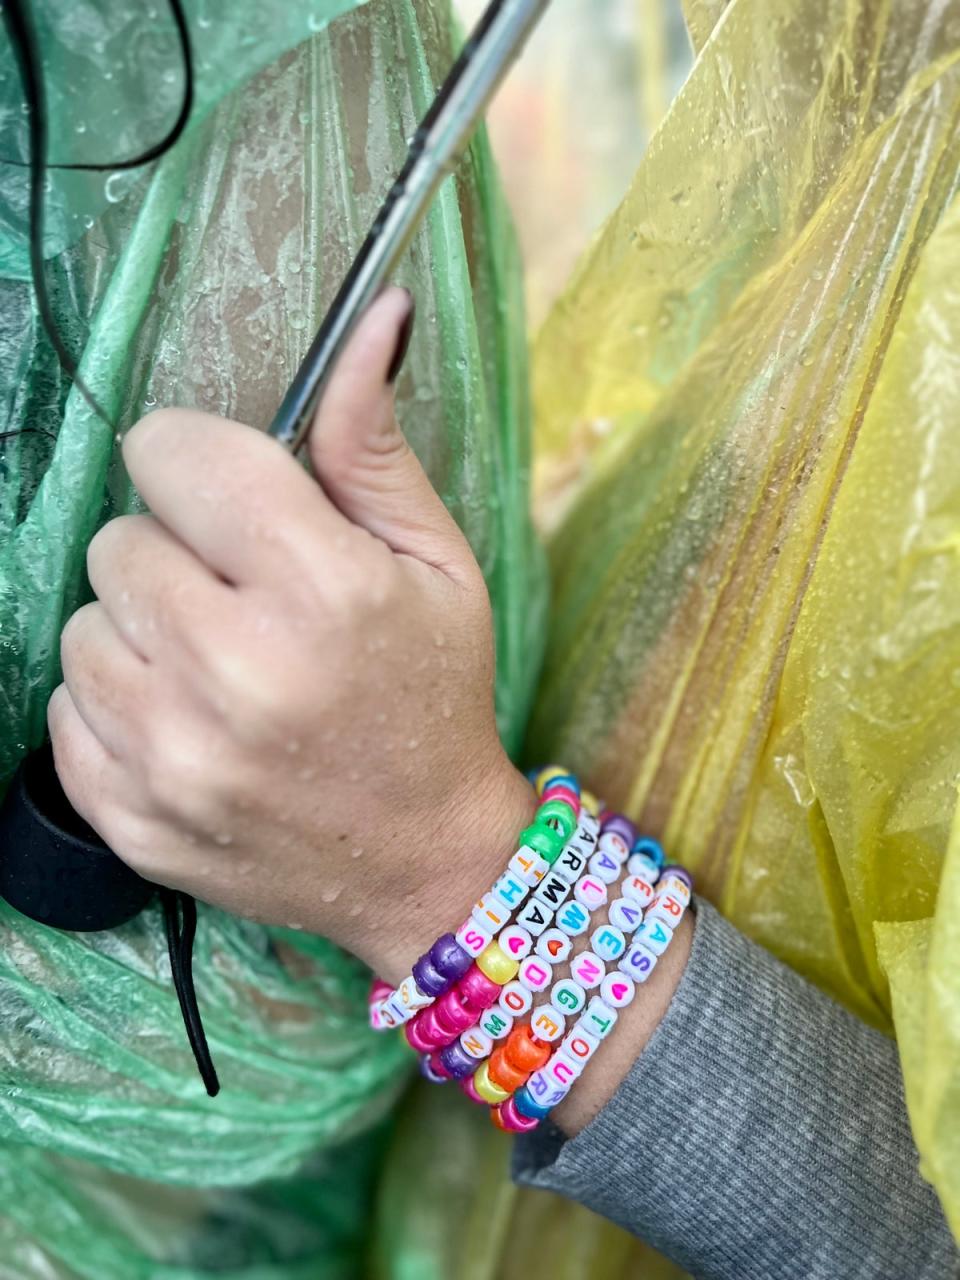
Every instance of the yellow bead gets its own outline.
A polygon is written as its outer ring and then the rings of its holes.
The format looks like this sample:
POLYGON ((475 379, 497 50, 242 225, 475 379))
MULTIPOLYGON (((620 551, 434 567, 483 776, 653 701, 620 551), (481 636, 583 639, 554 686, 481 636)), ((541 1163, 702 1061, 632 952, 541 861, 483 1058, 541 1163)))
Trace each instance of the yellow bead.
POLYGON ((504 986, 515 978, 519 970, 519 963, 511 958, 503 949, 496 940, 490 942, 477 958, 476 963, 481 972, 493 982, 500 986, 504 986))
POLYGON ((569 770, 559 766, 550 766, 540 771, 537 775, 535 781, 535 787, 538 797, 542 795, 543 790, 552 778, 568 776, 569 770))
POLYGON ((482 1099, 490 1104, 495 1105, 505 1100, 510 1094, 505 1090, 496 1085, 490 1080, 488 1072, 488 1062, 484 1061, 474 1074, 473 1081, 474 1087, 477 1093, 482 1099))
POLYGON ((580 796, 581 808, 586 810, 592 816, 597 816, 600 810, 600 803, 596 797, 590 791, 582 790, 580 796))

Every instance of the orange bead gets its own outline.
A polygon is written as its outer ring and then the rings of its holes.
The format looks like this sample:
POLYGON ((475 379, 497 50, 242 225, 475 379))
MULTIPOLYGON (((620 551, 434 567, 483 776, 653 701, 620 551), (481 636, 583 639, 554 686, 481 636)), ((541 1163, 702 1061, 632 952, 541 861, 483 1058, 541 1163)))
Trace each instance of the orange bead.
POLYGON ((505 1054, 503 1045, 495 1050, 488 1060, 488 1072, 490 1080, 502 1089, 512 1093, 527 1081, 530 1072, 519 1070, 511 1065, 505 1054))
POLYGON ((490 1107, 489 1115, 494 1126, 504 1132, 509 1132, 500 1115, 500 1105, 490 1107))
POLYGON ((510 1065, 519 1071, 530 1073, 542 1067, 548 1060, 551 1052, 549 1046, 536 1040, 529 1026, 525 1025, 513 1029, 503 1046, 505 1056, 510 1065))

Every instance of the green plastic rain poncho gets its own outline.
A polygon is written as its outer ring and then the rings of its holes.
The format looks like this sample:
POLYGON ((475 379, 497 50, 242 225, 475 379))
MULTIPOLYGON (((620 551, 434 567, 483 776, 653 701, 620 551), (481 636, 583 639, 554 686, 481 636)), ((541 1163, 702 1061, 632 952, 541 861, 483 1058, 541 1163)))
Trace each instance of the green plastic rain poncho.
MULTIPOLYGON (((195 965, 200 1005, 224 1088, 213 1102, 204 1095, 182 1029, 158 910, 109 935, 66 935, 32 924, 0 904, 0 1271, 1 1280, 182 1280, 210 1273, 249 1280, 356 1275, 382 1120, 413 1065, 395 1038, 377 1037, 365 1027, 365 971, 322 939, 254 926, 211 910, 202 912, 195 965)), ((50 170, 45 274, 65 341, 80 358, 82 377, 122 431, 156 403, 196 406, 265 427, 400 163, 410 134, 456 52, 444 6, 380 0, 320 31, 351 4, 341 0, 259 5, 196 2, 187 6, 198 83, 193 123, 175 148, 145 171, 87 174, 50 170)), ((528 406, 519 263, 483 137, 444 187, 400 274, 418 298, 419 325, 399 388, 400 420, 481 559, 495 605, 499 660, 498 713, 505 740, 517 745, 527 713, 543 628, 543 576, 528 517, 528 406)), ((58 679, 59 629, 84 594, 84 548, 102 520, 135 506, 113 436, 65 379, 37 318, 26 256, 26 171, 0 165, 0 430, 32 429, 0 443, 0 781, 44 734, 45 702, 58 679)), ((101 0, 46 0, 36 7, 51 93, 50 161, 123 159, 155 143, 176 118, 183 90, 182 60, 167 9, 101 0)), ((9 50, 3 48, 4 158, 23 158, 23 118, 9 50)))

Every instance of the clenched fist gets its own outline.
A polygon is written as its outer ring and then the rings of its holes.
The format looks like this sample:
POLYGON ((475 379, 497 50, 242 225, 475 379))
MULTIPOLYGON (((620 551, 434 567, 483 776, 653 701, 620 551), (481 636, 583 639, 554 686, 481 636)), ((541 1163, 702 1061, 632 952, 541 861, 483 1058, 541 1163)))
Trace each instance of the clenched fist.
POLYGON ((120 857, 147 878, 256 919, 324 932, 394 979, 438 933, 458 925, 512 851, 512 843, 534 809, 533 793, 502 752, 494 721, 492 627, 485 583, 469 548, 396 426, 390 375, 411 318, 410 295, 396 288, 383 295, 362 320, 328 387, 309 442, 315 480, 272 439, 246 426, 185 409, 156 411, 133 428, 124 442, 124 461, 152 514, 115 519, 92 540, 87 565, 97 600, 73 615, 62 641, 64 681, 51 700, 49 716, 57 770, 71 803, 120 857))

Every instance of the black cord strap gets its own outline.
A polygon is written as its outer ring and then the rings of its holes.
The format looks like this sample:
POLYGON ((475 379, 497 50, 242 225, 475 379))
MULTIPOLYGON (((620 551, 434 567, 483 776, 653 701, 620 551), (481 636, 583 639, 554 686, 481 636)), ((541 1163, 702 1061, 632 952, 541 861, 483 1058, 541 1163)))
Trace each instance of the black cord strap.
POLYGON ((173 979, 191 1049, 208 1095, 214 1098, 220 1090, 219 1080, 210 1053, 198 1006, 193 977, 192 958, 197 922, 196 902, 190 895, 175 890, 161 889, 160 893, 173 979))

